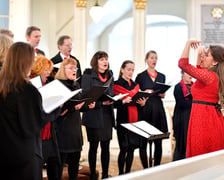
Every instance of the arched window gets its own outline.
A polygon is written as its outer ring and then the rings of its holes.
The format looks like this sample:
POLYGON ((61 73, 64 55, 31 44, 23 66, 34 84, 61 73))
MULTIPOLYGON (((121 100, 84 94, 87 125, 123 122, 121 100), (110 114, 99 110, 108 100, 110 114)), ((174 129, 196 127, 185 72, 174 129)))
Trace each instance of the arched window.
MULTIPOLYGON (((178 61, 182 52, 183 48, 188 37, 188 30, 187 26, 186 21, 178 17, 167 15, 148 15, 146 19, 146 32, 145 53, 151 50, 155 50, 158 55, 158 61, 156 69, 166 75, 167 82, 172 82, 173 86, 179 81, 181 77, 180 70, 178 67, 178 61)), ((109 46, 108 55, 109 53, 110 68, 114 71, 115 81, 117 78, 119 73, 119 69, 123 61, 128 59, 133 60, 133 22, 133 18, 128 18, 119 22, 113 29, 109 35, 109 46)), ((173 87, 166 94, 166 98, 173 99, 173 87)))
POLYGON ((175 84, 180 81, 181 77, 180 70, 178 66, 178 61, 179 59, 185 44, 188 37, 188 30, 187 26, 186 21, 180 18, 175 16, 165 15, 148 15, 147 18, 146 38, 146 42, 145 47, 147 52, 150 50, 155 50, 158 55, 158 61, 156 67, 156 69, 166 75, 166 83, 171 83, 173 86, 167 91, 166 96, 167 99, 172 99, 173 95, 173 89, 175 84))

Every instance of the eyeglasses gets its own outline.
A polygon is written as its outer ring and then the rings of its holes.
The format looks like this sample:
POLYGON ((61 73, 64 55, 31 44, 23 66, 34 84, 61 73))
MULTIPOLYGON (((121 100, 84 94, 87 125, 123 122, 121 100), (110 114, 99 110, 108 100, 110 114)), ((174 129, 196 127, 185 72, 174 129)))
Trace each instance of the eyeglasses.
POLYGON ((71 70, 76 71, 80 68, 74 68, 70 67, 72 68, 64 68, 69 70, 73 71, 71 70))

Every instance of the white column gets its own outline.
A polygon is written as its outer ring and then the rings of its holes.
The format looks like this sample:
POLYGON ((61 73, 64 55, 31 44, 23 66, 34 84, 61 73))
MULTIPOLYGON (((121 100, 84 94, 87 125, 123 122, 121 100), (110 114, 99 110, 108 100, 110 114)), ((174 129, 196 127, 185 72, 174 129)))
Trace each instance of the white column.
POLYGON ((79 60, 81 64, 81 67, 82 71, 85 69, 86 65, 87 47, 87 12, 86 7, 77 7, 75 3, 74 12, 74 35, 73 42, 74 54, 79 60))
POLYGON ((10 0, 9 5, 9 29, 13 31, 14 35, 14 41, 26 41, 25 36, 26 27, 30 25, 31 13, 30 14, 31 8, 31 4, 30 0, 10 0))
POLYGON ((145 60, 144 62, 145 54, 145 35, 146 17, 146 13, 144 8, 136 8, 136 6, 134 6, 133 9, 133 21, 134 19, 133 26, 134 24, 133 30, 134 34, 133 32, 133 53, 135 65, 135 76, 137 72, 140 72, 144 70, 145 68, 145 60))

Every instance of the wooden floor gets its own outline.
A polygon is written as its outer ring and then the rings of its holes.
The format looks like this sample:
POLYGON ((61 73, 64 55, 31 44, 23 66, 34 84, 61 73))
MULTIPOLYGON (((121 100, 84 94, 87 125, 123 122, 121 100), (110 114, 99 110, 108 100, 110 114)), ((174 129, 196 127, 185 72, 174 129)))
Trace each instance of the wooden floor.
MULTIPOLYGON (((109 172, 109 174, 111 177, 118 176, 118 170, 117 161, 110 161, 109 172)), ((140 161, 139 157, 135 157, 133 163, 132 170, 131 170, 132 172, 136 171, 141 170, 143 169, 140 161)), ((64 167, 63 176, 63 180, 67 180, 69 179, 68 176, 67 167, 64 167)), ((171 162, 171 159, 169 158, 163 158, 161 164, 165 164, 166 163, 171 162)), ((101 170, 100 164, 97 164, 97 168, 99 171, 99 179, 101 179, 101 172, 100 168, 101 170)), ((86 160, 80 163, 82 165, 88 165, 88 163, 86 160)), ((48 180, 47 176, 46 178, 46 173, 44 169, 44 173, 45 175, 44 180, 48 180)), ((82 180, 80 179, 86 179, 82 177, 78 179, 82 180)))
MULTIPOLYGON (((109 171, 109 175, 113 177, 116 176, 118 176, 118 168, 117 161, 119 150, 116 134, 117 133, 112 133, 115 135, 114 136, 110 144, 110 158, 109 171)), ((83 132, 83 137, 84 141, 83 148, 82 152, 81 157, 80 165, 88 166, 88 147, 89 149, 88 143, 85 132, 85 129, 83 132)), ((163 143, 163 155, 161 164, 167 163, 172 161, 172 152, 168 152, 170 151, 173 151, 173 145, 169 146, 169 142, 167 147, 167 141, 164 145, 163 143), (167 151, 166 147, 167 148, 169 149, 167 151)), ((132 167, 131 172, 132 172, 144 169, 143 168, 139 157, 138 150, 135 150, 135 153, 132 167)), ((101 174, 102 172, 101 167, 100 152, 100 148, 98 149, 97 160, 96 168, 99 172, 99 179, 101 179, 101 174)), ((68 179, 67 168, 68 167, 65 167, 63 173, 63 180, 67 180, 68 179)), ((44 175, 44 180, 47 180, 45 169, 43 173, 44 175)))

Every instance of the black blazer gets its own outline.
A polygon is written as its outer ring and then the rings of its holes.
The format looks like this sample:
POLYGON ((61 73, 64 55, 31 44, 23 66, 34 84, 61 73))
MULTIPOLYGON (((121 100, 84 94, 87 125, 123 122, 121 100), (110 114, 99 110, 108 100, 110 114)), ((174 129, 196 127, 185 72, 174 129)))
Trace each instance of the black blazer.
POLYGON ((45 55, 44 51, 40 50, 41 49, 35 48, 37 49, 36 54, 39 55, 39 54, 45 56, 45 55))
MULTIPOLYGON (((78 81, 80 85, 81 84, 81 80, 82 74, 81 68, 79 60, 75 57, 71 55, 69 56, 77 61, 77 67, 78 69, 77 74, 77 78, 81 77, 80 78, 78 81)), ((51 58, 52 62, 55 64, 59 63, 63 61, 62 57, 60 56, 60 52, 58 52, 58 54, 51 58)), ((54 68, 53 71, 55 74, 58 70, 58 68, 54 68)))

